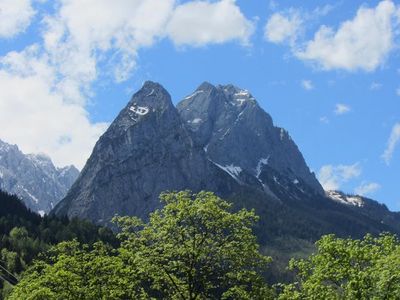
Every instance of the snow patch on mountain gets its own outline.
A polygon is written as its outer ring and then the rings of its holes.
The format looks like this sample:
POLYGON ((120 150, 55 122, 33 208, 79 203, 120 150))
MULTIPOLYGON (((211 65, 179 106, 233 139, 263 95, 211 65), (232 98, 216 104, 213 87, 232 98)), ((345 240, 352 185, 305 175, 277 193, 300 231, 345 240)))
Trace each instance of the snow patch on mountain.
POLYGON ((184 98, 186 99, 190 99, 201 93, 205 93, 204 92, 203 90, 198 90, 196 91, 192 94, 184 98))
POLYGON ((242 168, 238 166, 235 166, 232 164, 224 166, 221 165, 215 162, 211 161, 214 164, 218 167, 223 170, 227 173, 233 178, 237 181, 240 181, 238 177, 242 171, 242 168))
POLYGON ((200 118, 196 118, 192 120, 187 121, 189 122, 187 123, 198 124, 202 122, 202 119, 200 118))
POLYGON ((258 179, 261 173, 263 164, 264 165, 267 165, 269 161, 270 157, 270 155, 266 158, 261 158, 258 163, 256 169, 256 176, 258 179))
POLYGON ((359 196, 349 196, 337 191, 333 191, 331 190, 332 191, 327 191, 326 194, 328 197, 329 198, 335 201, 346 205, 350 205, 359 207, 363 207, 365 203, 364 203, 363 199, 359 196))
POLYGON ((139 115, 145 115, 149 112, 149 108, 147 107, 133 105, 133 106, 130 107, 129 110, 139 115))

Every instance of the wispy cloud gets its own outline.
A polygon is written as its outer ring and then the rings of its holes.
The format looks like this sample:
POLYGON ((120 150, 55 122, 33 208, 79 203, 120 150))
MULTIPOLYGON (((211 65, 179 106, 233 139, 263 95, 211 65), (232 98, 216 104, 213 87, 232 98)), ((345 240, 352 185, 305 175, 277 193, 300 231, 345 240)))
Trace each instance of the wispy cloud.
POLYGON ((314 86, 311 80, 302 80, 301 82, 301 86, 306 90, 310 90, 314 89, 314 86))
POLYGON ((328 124, 330 122, 328 117, 324 116, 321 116, 323 117, 319 117, 321 118, 319 119, 321 123, 328 124))
POLYGON ((370 90, 375 91, 380 90, 382 88, 383 84, 378 82, 372 82, 369 88, 370 90))
POLYGON ((343 104, 339 104, 341 103, 337 104, 336 104, 334 112, 337 115, 342 115, 347 113, 351 111, 351 110, 350 106, 343 104))
POLYGON ((400 123, 396 123, 392 128, 390 136, 387 142, 387 146, 382 156, 382 157, 388 166, 392 160, 393 154, 400 140, 400 123))
POLYGON ((359 162, 351 165, 336 165, 338 166, 330 165, 325 165, 321 167, 318 173, 318 179, 325 190, 336 190, 340 189, 341 185, 347 182, 352 179, 356 178, 360 176, 362 171, 359 162))
POLYGON ((381 188, 381 185, 377 183, 373 182, 368 183, 364 182, 353 190, 358 195, 363 196, 367 195, 372 194, 381 188))

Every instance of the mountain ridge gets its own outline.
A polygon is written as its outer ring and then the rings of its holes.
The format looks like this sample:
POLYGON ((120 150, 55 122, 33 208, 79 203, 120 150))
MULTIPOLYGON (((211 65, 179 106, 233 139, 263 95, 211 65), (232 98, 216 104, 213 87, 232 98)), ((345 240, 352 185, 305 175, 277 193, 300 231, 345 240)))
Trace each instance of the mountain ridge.
POLYGON ((54 166, 50 157, 45 154, 23 154, 16 145, 12 145, 0 140, 0 189, 16 195, 22 199, 27 207, 42 215, 49 212, 66 194, 72 184, 78 176, 79 172, 73 165, 60 168, 54 166))
POLYGON ((335 233, 341 236, 360 237, 369 232, 376 234, 383 231, 400 232, 400 216, 375 205, 368 206, 369 212, 362 207, 350 207, 327 196, 315 176, 308 167, 300 151, 286 130, 274 126, 271 116, 260 107, 250 92, 232 85, 216 86, 206 82, 174 106, 168 93, 160 84, 147 82, 134 95, 96 144, 92 154, 78 179, 65 198, 53 210, 54 214, 85 218, 101 224, 107 224, 114 215, 134 215, 144 218, 161 204, 158 199, 159 193, 170 190, 190 189, 196 192, 206 189, 211 191, 233 203, 235 208, 254 208, 261 219, 257 231, 262 244, 276 242, 284 236, 311 242, 328 233, 335 233), (375 217, 374 210, 380 211, 375 217))

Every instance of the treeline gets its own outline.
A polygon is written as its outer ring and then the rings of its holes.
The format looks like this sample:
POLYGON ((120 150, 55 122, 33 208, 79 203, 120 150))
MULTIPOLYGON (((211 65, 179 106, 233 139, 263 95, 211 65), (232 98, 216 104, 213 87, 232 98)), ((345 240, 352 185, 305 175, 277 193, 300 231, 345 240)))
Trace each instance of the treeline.
POLYGON ((0 191, 0 287, 1 291, 0 295, 0 299, 4 299, 11 289, 9 282, 16 283, 20 277, 21 272, 25 270, 39 254, 44 253, 52 246, 64 241, 76 240, 84 244, 93 244, 99 240, 117 247, 118 242, 111 230, 93 225, 91 222, 74 219, 61 218, 46 216, 43 218, 29 210, 20 199, 13 195, 0 191))
MULTIPOLYGON (((293 282, 270 285, 266 283, 265 274, 271 264, 271 258, 261 253, 253 229, 258 220, 254 212, 245 209, 233 211, 231 204, 208 192, 194 194, 187 191, 160 195, 165 207, 151 214, 148 223, 134 217, 116 217, 114 221, 119 230, 116 242, 111 233, 101 234, 102 229, 83 222, 54 219, 67 229, 74 222, 78 222, 74 228, 92 226, 94 236, 89 238, 79 230, 69 229, 68 239, 49 248, 50 242, 21 275, 15 274, 18 284, 6 291, 7 299, 72 299, 265 299, 400 299, 400 243, 395 235, 385 234, 375 237, 368 235, 358 240, 338 238, 333 235, 324 236, 316 244, 316 252, 305 259, 292 259, 288 267, 295 275, 293 282)), ((8 232, 8 238, 17 240, 16 236, 21 237, 22 226, 8 232)), ((28 228, 23 234, 34 240, 28 228)), ((23 257, 22 252, 14 251, 19 258, 23 257)))

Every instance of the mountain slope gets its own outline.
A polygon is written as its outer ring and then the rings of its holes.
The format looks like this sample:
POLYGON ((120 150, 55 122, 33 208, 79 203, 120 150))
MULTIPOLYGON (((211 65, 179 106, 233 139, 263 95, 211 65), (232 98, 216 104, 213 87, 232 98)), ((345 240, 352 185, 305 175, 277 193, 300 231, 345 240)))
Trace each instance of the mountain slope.
POLYGON ((17 146, 8 144, 0 140, 0 188, 9 193, 14 194, 21 198, 27 206, 34 211, 42 213, 47 213, 64 197, 74 181, 78 177, 79 171, 73 166, 69 166, 62 168, 56 168, 53 164, 50 158, 42 154, 24 154, 19 150, 17 146))

